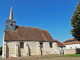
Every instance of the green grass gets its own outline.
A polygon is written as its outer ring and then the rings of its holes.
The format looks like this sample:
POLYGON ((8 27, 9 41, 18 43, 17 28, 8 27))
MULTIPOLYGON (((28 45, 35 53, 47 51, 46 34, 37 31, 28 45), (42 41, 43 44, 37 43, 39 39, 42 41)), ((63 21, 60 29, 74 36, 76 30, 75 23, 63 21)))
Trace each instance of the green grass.
POLYGON ((80 57, 80 54, 75 54, 73 55, 61 55, 61 57, 80 57))

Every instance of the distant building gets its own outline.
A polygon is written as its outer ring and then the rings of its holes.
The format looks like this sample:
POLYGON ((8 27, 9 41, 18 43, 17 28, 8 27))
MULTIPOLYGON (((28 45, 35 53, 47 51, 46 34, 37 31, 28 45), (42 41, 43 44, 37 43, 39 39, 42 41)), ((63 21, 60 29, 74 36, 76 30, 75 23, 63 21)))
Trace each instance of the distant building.
POLYGON ((80 41, 77 40, 73 38, 71 39, 69 39, 61 43, 64 45, 65 45, 66 49, 80 49, 80 41))
POLYGON ((10 14, 8 20, 6 20, 6 24, 4 25, 6 25, 6 29, 4 30, 3 45, 2 54, 2 58, 17 57, 23 56, 38 55, 54 54, 60 54, 60 52, 58 46, 60 47, 63 47, 63 45, 60 45, 61 43, 57 41, 54 40, 51 36, 47 30, 42 30, 38 28, 32 27, 17 26, 16 27, 16 22, 13 17, 13 11, 11 6, 10 14), (58 45, 57 44, 58 42, 58 45))
POLYGON ((54 41, 57 43, 59 49, 62 50, 60 49, 65 49, 65 45, 64 45, 60 42, 57 40, 54 41))

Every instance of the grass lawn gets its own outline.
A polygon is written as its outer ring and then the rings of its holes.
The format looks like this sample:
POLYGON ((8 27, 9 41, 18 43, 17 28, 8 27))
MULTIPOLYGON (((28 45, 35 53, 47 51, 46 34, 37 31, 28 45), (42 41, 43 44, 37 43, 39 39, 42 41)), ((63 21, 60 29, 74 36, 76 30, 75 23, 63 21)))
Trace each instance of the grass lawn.
POLYGON ((74 54, 72 55, 61 55, 61 57, 80 57, 80 54, 74 54))

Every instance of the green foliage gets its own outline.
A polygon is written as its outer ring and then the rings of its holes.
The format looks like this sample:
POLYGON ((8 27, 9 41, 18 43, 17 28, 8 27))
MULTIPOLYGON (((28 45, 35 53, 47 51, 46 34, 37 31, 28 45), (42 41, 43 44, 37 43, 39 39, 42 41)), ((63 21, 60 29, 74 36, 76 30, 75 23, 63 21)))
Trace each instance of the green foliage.
POLYGON ((75 10, 73 15, 71 19, 71 26, 74 28, 69 30, 72 30, 70 31, 72 35, 72 37, 73 35, 75 39, 80 40, 80 0, 79 0, 79 4, 77 5, 76 10, 75 10))
POLYGON ((0 55, 2 55, 2 45, 0 48, 0 55))
POLYGON ((63 55, 60 57, 80 57, 80 54, 75 54, 73 55, 63 55))

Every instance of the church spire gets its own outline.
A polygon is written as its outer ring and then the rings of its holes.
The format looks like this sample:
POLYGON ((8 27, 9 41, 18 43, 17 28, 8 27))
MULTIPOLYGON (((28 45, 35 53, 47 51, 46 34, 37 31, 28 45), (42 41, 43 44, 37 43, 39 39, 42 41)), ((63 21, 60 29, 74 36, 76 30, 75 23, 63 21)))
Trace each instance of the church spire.
POLYGON ((12 5, 10 11, 10 12, 8 20, 14 20, 13 15, 12 5))
POLYGON ((10 12, 8 20, 6 20, 6 25, 5 23, 6 27, 6 30, 10 30, 15 31, 16 27, 16 22, 13 17, 13 13, 12 6, 11 7, 10 12))
POLYGON ((11 7, 10 12, 8 20, 5 21, 9 21, 16 22, 14 19, 13 14, 13 10, 11 5, 11 7))

